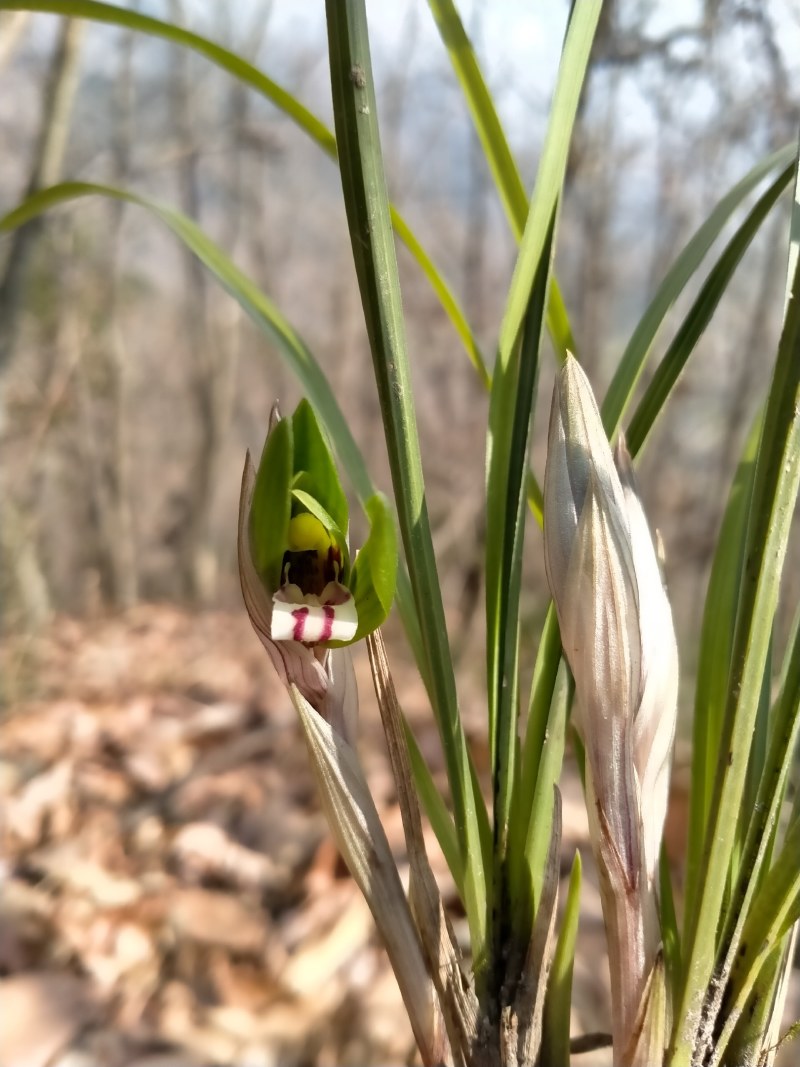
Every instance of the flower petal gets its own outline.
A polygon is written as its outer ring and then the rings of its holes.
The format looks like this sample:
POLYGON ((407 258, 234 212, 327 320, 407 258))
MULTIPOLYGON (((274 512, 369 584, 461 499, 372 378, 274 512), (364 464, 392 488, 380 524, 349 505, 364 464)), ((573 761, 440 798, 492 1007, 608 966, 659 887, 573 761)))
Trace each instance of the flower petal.
POLYGON ((321 597, 310 595, 302 597, 298 603, 296 595, 287 595, 282 588, 273 597, 271 624, 272 639, 281 642, 301 642, 305 644, 323 644, 332 640, 348 642, 354 638, 358 628, 358 618, 354 600, 347 590, 335 583, 329 583, 321 597))

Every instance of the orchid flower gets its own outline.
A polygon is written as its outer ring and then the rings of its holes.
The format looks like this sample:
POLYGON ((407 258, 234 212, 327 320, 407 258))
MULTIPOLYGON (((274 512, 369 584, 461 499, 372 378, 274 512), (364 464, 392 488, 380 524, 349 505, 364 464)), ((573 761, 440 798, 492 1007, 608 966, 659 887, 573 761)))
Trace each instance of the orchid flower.
MULTIPOLYGON (((387 615, 394 595, 397 561, 394 521, 385 500, 377 493, 365 503, 371 531, 352 565, 348 541, 348 504, 328 445, 310 405, 303 400, 290 419, 281 419, 275 410, 257 471, 247 453, 239 505, 238 548, 242 592, 251 622, 290 694, 307 747, 324 809, 339 850, 372 911, 398 981, 425 1067, 455 1064, 447 1027, 458 1044, 471 1041, 474 1007, 462 980, 453 941, 436 942, 437 953, 449 954, 449 976, 441 973, 439 954, 434 964, 427 944, 438 931, 438 915, 427 917, 425 942, 409 903, 358 756, 356 742, 358 695, 348 645, 375 632, 387 615)), ((420 847, 409 849, 415 871, 428 862, 420 847)), ((403 766, 406 790, 413 790, 410 768, 403 766)), ((394 734, 403 736, 397 709, 394 734)))
POLYGON ((545 556, 548 580, 558 614, 564 652, 574 675, 577 700, 576 724, 586 749, 586 789, 592 845, 599 871, 611 970, 614 1062, 622 1065, 660 1063, 666 1034, 667 1016, 658 903, 658 861, 666 810, 671 752, 675 730, 678 675, 677 648, 669 603, 662 583, 657 556, 634 482, 630 458, 622 440, 613 456, 588 379, 574 357, 569 355, 556 380, 550 423, 544 495, 545 556))
POLYGON ((349 509, 332 455, 310 403, 302 400, 291 418, 281 419, 275 407, 257 471, 248 452, 243 473, 239 510, 238 539, 239 570, 243 596, 250 619, 285 686, 295 685, 307 702, 350 742, 354 740, 357 700, 349 655, 336 651, 374 631, 386 618, 394 596, 397 556, 394 522, 384 498, 377 493, 365 504, 371 532, 352 566, 348 542, 349 509))

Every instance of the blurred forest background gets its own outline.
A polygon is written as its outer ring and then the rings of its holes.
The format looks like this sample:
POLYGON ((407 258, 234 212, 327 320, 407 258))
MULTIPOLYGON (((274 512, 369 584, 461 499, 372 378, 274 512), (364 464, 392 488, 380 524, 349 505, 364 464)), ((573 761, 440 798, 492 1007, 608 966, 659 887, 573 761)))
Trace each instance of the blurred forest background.
MULTIPOLYGON (((68 877, 40 855, 76 837, 77 818, 101 796, 101 808, 176 794, 209 745, 240 744, 277 700, 241 607, 235 561, 235 520, 244 450, 260 448, 273 398, 293 409, 299 390, 267 339, 165 229, 139 208, 89 199, 0 238, 0 599, 3 726, 0 795, 11 798, 5 862, 17 881, 5 916, 37 915, 31 933, 0 941, 0 969, 7 974, 53 963, 40 943, 52 919, 52 885, 68 877), (33 906, 28 895, 46 874, 50 896, 33 906), (163 757, 152 724, 166 721, 163 757), (74 821, 57 823, 66 799, 74 821)), ((321 361, 379 484, 389 488, 379 413, 335 166, 284 115, 198 55, 132 32, 46 16, 0 11, 0 214, 29 192, 63 179, 107 182, 146 194, 193 217, 275 302, 321 361)), ((582 361, 601 397, 631 331, 677 253, 724 193, 761 157, 795 137, 800 123, 800 2, 796 0, 606 0, 576 129, 562 214, 557 269, 582 361)), ((641 459, 640 484, 651 521, 662 533, 688 694, 706 581, 730 478, 770 374, 783 304, 789 205, 784 197, 746 257, 641 459)), ((425 4, 372 4, 373 57, 390 194, 456 291, 490 361, 516 252, 457 85, 425 4)), ((464 707, 478 750, 483 726, 483 494, 487 397, 419 268, 398 247, 429 504, 464 707)), ((528 186, 532 187, 568 5, 466 0, 460 8, 528 186)), ((285 0, 150 0, 129 7, 185 25, 244 55, 331 125, 323 4, 285 0)), ((276 914, 298 899, 252 858, 283 856, 272 837, 241 811, 283 811, 269 776, 286 743, 271 732, 256 755, 260 773, 220 801, 218 766, 209 807, 179 818, 224 830, 228 846, 251 850, 246 886, 276 914)), ((174 846, 174 808, 152 810, 106 873, 141 849, 167 848, 179 882, 186 851, 174 846)), ((87 935, 80 907, 63 948, 60 970, 106 975, 88 960, 97 947, 97 902, 87 935)), ((531 528, 523 604, 533 643, 546 603, 540 535, 531 528)), ((281 1062, 358 1062, 359 1055, 400 1055, 391 1045, 323 1051, 319 1041, 281 1062)), ((304 875, 335 870, 317 821, 310 842, 285 862, 304 875)), ((531 463, 542 478, 553 361, 544 360, 531 463)), ((193 893, 237 885, 237 858, 226 869, 194 870, 193 893)), ((795 539, 785 573, 784 622, 800 596, 800 546, 795 539)), ((251 948, 237 944, 207 979, 222 988, 251 948)), ((128 1018, 140 1023, 158 980, 149 972, 128 1018)), ((424 733, 424 701, 411 676, 402 683, 424 733)), ((131 930, 151 928, 128 916, 128 950, 150 958, 131 930)), ((259 960, 272 933, 254 932, 259 960)), ((289 799, 313 805, 307 783, 289 799)), ((675 325, 697 290, 675 309, 675 325)))
MULTIPOLYGON (((96 200, 60 211, 0 243, 0 364, 3 373, 2 612, 8 630, 30 629, 59 612, 82 615, 154 600, 237 606, 233 523, 243 451, 261 444, 272 398, 292 408, 299 391, 262 335, 169 234, 140 209, 96 200)), ((379 478, 383 440, 335 169, 287 118, 202 58, 159 41, 112 28, 6 12, 1 21, 0 196, 7 210, 27 191, 63 178, 106 181, 148 194, 194 217, 281 308, 321 361, 379 478)), ((794 137, 800 116, 800 5, 789 0, 668 5, 619 0, 604 9, 568 176, 557 267, 582 359, 601 396, 626 339, 671 261, 717 200, 759 157, 794 137)), ((425 6, 408 2, 375 17, 376 72, 390 191, 457 292, 490 360, 515 252, 449 65, 425 6)), ((745 262, 643 459, 641 486, 667 547, 670 579, 689 661, 708 563, 730 474, 763 388, 781 312, 787 212, 785 200, 745 262)), ((456 631, 482 615, 476 581, 481 549, 486 399, 425 279, 401 247, 405 302, 429 493, 446 598, 457 614, 456 631)), ((566 4, 544 14, 521 4, 474 4, 463 11, 529 186, 533 180, 566 4)), ((248 57, 331 124, 322 5, 183 3, 173 0, 146 10, 188 25, 248 57)), ((533 462, 541 477, 549 392, 545 362, 533 462)), ((528 588, 529 607, 540 611, 545 591, 539 576, 528 588)))

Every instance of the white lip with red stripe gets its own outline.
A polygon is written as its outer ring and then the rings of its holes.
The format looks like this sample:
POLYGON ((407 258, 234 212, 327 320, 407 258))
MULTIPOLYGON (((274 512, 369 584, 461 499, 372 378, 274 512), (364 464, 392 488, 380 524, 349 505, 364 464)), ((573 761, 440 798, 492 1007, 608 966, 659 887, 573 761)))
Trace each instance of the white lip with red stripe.
POLYGON ((320 596, 310 594, 304 595, 299 586, 287 582, 273 597, 273 606, 271 622, 271 638, 276 641, 297 641, 306 644, 315 644, 330 641, 352 641, 358 629, 357 613, 352 595, 344 586, 336 582, 329 582, 320 596))

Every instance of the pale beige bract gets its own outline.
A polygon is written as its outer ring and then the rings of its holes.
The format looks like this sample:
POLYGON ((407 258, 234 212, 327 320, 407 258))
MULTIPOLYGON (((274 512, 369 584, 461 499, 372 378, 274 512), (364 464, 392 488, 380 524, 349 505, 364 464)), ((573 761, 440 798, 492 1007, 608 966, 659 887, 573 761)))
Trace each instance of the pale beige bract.
POLYGON ((570 355, 556 378, 550 423, 544 495, 545 556, 548 580, 559 618, 563 648, 576 681, 576 723, 586 750, 586 796, 593 849, 599 869, 612 984, 612 1028, 615 1064, 644 1066, 662 1060, 668 1013, 658 907, 658 862, 664 823, 677 704, 678 662, 673 622, 649 528, 634 483, 630 458, 622 439, 613 456, 587 376, 570 355))

